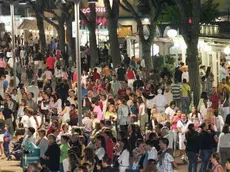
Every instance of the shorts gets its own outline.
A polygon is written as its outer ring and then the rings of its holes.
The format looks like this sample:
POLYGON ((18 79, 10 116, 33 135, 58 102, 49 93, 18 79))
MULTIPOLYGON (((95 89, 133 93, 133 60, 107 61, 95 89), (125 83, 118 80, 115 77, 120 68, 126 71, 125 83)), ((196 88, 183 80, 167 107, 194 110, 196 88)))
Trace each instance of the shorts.
POLYGON ((3 142, 4 140, 4 134, 0 134, 0 142, 3 142))

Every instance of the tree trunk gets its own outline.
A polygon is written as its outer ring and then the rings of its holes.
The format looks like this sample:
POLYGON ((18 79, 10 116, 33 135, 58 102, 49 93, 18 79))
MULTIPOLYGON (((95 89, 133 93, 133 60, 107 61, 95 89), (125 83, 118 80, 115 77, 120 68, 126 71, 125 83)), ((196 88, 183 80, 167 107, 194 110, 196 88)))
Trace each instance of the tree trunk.
POLYGON ((62 12, 60 17, 59 24, 59 28, 58 32, 59 40, 59 46, 62 53, 66 52, 65 51, 65 26, 64 28, 65 22, 65 18, 63 13, 62 12))
POLYGON ((113 65, 115 67, 117 67, 121 62, 121 57, 119 45, 119 42, 117 34, 117 23, 118 23, 117 19, 112 19, 112 18, 108 20, 108 26, 110 42, 111 54, 113 65))
POLYGON ((97 43, 95 29, 96 28, 91 26, 87 28, 89 29, 89 35, 90 51, 90 67, 93 68, 96 66, 96 62, 98 61, 99 57, 98 58, 97 43))
MULTIPOLYGON (((43 20, 37 12, 35 10, 35 14, 37 19, 37 25, 39 32, 39 36, 41 48, 41 52, 44 56, 45 55, 46 49, 46 39, 45 35, 44 24, 43 20)), ((43 13, 42 10, 41 13, 43 13)))
POLYGON ((143 57, 145 60, 145 64, 148 72, 151 72, 149 71, 153 70, 153 60, 151 54, 151 47, 152 43, 151 41, 143 40, 142 41, 140 40, 142 45, 142 49, 143 57))
POLYGON ((74 40, 76 39, 73 39, 72 34, 72 20, 68 20, 66 25, 67 29, 68 37, 68 53, 72 58, 75 62, 76 58, 74 57, 76 56, 75 51, 75 44, 74 40))
POLYGON ((199 69, 198 54, 198 50, 197 48, 198 38, 197 41, 194 41, 190 43, 187 43, 187 60, 188 66, 189 78, 191 87, 193 94, 193 100, 194 106, 198 107, 197 106, 199 102, 200 96, 200 80, 199 69))

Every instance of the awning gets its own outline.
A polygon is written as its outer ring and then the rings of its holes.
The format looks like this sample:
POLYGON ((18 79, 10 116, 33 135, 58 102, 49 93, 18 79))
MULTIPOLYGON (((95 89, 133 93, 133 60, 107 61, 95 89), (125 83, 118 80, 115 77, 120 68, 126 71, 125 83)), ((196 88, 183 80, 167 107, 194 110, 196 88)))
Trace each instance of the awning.
MULTIPOLYGON (((35 20, 24 19, 22 23, 19 25, 18 29, 27 30, 38 30, 37 23, 37 21, 35 20)), ((50 24, 44 21, 44 26, 45 30, 52 30, 53 28, 54 27, 50 24)))

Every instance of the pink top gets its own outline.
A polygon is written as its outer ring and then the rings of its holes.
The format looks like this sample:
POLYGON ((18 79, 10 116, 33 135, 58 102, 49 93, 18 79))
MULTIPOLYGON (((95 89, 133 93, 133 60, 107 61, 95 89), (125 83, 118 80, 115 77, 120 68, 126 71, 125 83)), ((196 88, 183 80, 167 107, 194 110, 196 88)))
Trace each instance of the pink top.
POLYGON ((0 68, 5 68, 6 65, 4 60, 1 59, 0 62, 0 68))
POLYGON ((177 123, 181 118, 182 117, 174 116, 173 119, 174 122, 172 123, 172 130, 175 130, 173 131, 177 130, 177 123), (174 120, 175 120, 176 121, 174 121, 174 120))
POLYGON ((44 73, 44 74, 46 78, 46 79, 51 80, 52 78, 52 72, 48 70, 47 69, 44 73))
POLYGON ((97 118, 98 120, 102 120, 103 118, 103 114, 101 109, 100 106, 95 106, 93 110, 93 112, 97 114, 97 118))
POLYGON ((77 81, 77 73, 75 72, 74 71, 73 76, 72 83, 76 83, 77 81))

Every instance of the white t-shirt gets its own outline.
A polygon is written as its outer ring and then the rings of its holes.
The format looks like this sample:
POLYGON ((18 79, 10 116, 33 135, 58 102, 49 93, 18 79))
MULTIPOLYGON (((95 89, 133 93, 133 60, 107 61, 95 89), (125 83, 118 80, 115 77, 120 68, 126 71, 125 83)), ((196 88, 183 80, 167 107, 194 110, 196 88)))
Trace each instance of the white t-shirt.
POLYGON ((28 128, 29 117, 27 115, 23 115, 21 121, 22 125, 23 123, 24 128, 28 128))
POLYGON ((156 147, 151 147, 153 148, 149 151, 148 152, 148 160, 153 159, 153 160, 157 160, 158 156, 158 153, 156 149, 154 148, 156 147))
POLYGON ((95 151, 95 153, 100 161, 101 160, 102 160, 105 154, 105 151, 103 147, 101 147, 95 151))
POLYGON ((141 103, 139 107, 139 110, 142 109, 142 113, 139 115, 145 115, 145 104, 143 103, 141 103))
POLYGON ((170 107, 167 107, 165 111, 165 115, 166 113, 169 117, 170 121, 171 121, 176 112, 175 111, 175 110, 170 107))

